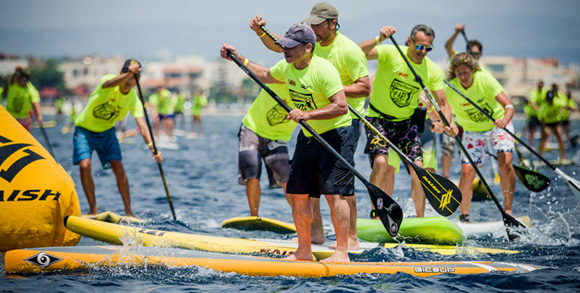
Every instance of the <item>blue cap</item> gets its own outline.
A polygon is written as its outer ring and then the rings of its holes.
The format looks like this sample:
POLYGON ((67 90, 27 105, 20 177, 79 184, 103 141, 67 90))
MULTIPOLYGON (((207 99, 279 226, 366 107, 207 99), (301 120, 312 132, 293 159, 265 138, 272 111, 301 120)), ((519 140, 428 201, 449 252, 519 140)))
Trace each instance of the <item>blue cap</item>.
POLYGON ((287 48, 293 48, 302 43, 315 43, 317 39, 315 34, 313 30, 307 25, 303 24, 293 24, 281 39, 279 39, 276 43, 281 45, 287 48))

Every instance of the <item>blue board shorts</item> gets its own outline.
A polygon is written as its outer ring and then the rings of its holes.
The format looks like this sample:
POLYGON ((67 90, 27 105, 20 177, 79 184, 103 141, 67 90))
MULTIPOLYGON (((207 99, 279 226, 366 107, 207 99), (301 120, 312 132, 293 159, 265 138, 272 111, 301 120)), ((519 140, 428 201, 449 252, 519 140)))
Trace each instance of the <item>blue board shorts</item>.
POLYGON ((111 167, 109 162, 115 160, 121 161, 122 159, 121 150, 114 127, 111 128, 103 132, 93 132, 81 127, 77 126, 76 125, 73 137, 73 144, 74 148, 73 153, 73 165, 79 165, 82 160, 88 159, 92 159, 92 153, 96 150, 104 170, 105 169, 110 169, 111 167))

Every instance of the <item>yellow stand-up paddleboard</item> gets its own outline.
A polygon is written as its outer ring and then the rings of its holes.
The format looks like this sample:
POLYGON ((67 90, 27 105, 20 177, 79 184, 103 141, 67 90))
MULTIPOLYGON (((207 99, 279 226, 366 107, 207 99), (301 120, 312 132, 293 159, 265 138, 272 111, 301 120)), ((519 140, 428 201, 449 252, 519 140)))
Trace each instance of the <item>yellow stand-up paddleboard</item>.
POLYGON ((86 214, 81 216, 84 218, 100 221, 112 223, 145 223, 148 221, 141 219, 137 218, 128 216, 122 216, 113 212, 109 211, 107 211, 94 215, 90 215, 86 214))
MULTIPOLYGON (((157 230, 113 224, 74 216, 68 216, 64 225, 71 231, 107 243, 120 245, 132 243, 144 246, 171 247, 205 251, 248 254, 261 253, 270 253, 280 255, 291 255, 297 248, 297 243, 287 240, 256 240, 214 236, 175 232, 157 230)), ((364 242, 360 244, 365 249, 375 248, 381 246, 387 248, 394 248, 400 245, 404 247, 429 252, 439 253, 443 255, 468 254, 479 254, 484 253, 495 254, 499 253, 514 254, 520 252, 512 250, 488 248, 421 244, 407 244, 389 243, 381 244, 364 242)), ((318 260, 327 258, 333 254, 334 250, 321 246, 313 246, 313 259, 318 260)), ((360 253, 364 250, 358 250, 351 253, 360 253)))
POLYGON ((222 222, 221 226, 224 228, 231 228, 235 229, 252 231, 256 230, 269 231, 277 233, 285 234, 289 234, 296 233, 296 228, 293 224, 277 220, 267 218, 263 217, 250 216, 248 217, 241 217, 229 218, 222 222))
POLYGON ((367 274, 393 274, 401 272, 416 276, 425 277, 441 274, 477 274, 494 272, 521 273, 542 269, 542 267, 531 265, 486 261, 448 261, 426 262, 355 262, 326 264, 318 262, 302 261, 294 261, 275 258, 225 254, 166 248, 106 246, 80 246, 76 247, 55 247, 13 250, 8 252, 5 257, 5 269, 7 274, 23 274, 53 272, 77 271, 93 267, 111 267, 122 266, 146 267, 150 270, 152 266, 177 267, 186 267, 195 266, 207 268, 222 272, 233 272, 253 276, 287 276, 316 278, 340 275, 367 274))

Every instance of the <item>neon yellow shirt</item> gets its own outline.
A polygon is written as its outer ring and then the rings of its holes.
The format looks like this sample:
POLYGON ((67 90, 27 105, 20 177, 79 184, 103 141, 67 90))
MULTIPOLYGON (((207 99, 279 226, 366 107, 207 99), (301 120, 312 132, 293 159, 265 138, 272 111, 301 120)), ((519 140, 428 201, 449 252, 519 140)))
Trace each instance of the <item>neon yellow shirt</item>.
POLYGON ((196 94, 194 97, 193 101, 192 114, 195 116, 201 116, 202 110, 208 103, 207 97, 203 95, 196 94))
POLYGON ((181 93, 180 92, 177 96, 175 107, 175 112, 183 112, 186 99, 184 95, 181 93))
MULTIPOLYGON (((288 112, 273 99, 265 90, 261 90, 259 94, 250 107, 243 119, 243 124, 260 136, 272 140, 282 140, 286 141, 290 140, 292 131, 296 128, 297 123, 292 120, 286 119, 288 112)), ((268 84, 268 87, 278 95, 283 101, 292 106, 292 104, 286 84, 268 84)))
MULTIPOLYGON (((546 90, 539 90, 535 88, 530 92, 529 96, 529 100, 530 104, 534 101, 539 108, 544 100, 545 100, 546 90)), ((529 115, 532 116, 538 116, 538 114, 535 108, 531 107, 529 115)))
MULTIPOLYGON (((270 72, 273 77, 280 81, 285 81, 289 89, 289 93, 295 107, 305 111, 323 108, 331 103, 329 98, 343 89, 339 74, 335 68, 329 61, 317 56, 313 56, 309 65, 305 68, 301 70, 297 70, 293 64, 289 64, 284 60, 279 61, 274 67, 270 68, 270 72)), ((350 115, 343 115, 331 119, 319 120, 310 120, 306 122, 319 134, 323 133, 330 130, 351 125, 352 120, 350 115)), ((307 130, 303 129, 304 135, 308 137, 312 136, 307 130)))
POLYGON ((75 121, 75 125, 82 127, 93 132, 103 132, 114 126, 115 122, 122 120, 129 111, 134 118, 143 117, 143 106, 133 88, 127 95, 122 94, 118 86, 107 88, 103 88, 103 83, 116 77, 115 75, 111 74, 103 77, 100 84, 91 95, 87 105, 75 121))
MULTIPOLYGON (((577 109, 577 105, 576 102, 571 98, 566 97, 568 96, 564 96, 564 101, 567 101, 565 105, 573 109, 577 109)), ((564 121, 568 121, 570 120, 570 116, 571 110, 566 108, 564 108, 561 113, 561 120, 564 121)))
MULTIPOLYGON (((382 45, 376 47, 378 54, 378 66, 371 94, 370 103, 382 113, 398 118, 393 121, 402 121, 410 118, 417 107, 419 102, 419 96, 422 90, 419 84, 415 80, 413 73, 397 50, 395 46, 391 45, 382 45)), ((431 92, 444 89, 444 74, 440 67, 425 56, 421 64, 417 64, 410 62, 417 73, 422 79, 424 84, 431 90, 431 92)), ((380 114, 369 108, 367 116, 372 117, 380 117, 380 114)), ((406 56, 408 47, 401 46, 402 51, 406 56)))
POLYGON ((149 103, 156 106, 156 110, 158 114, 167 115, 173 114, 175 109, 176 101, 173 97, 170 91, 166 89, 162 89, 160 93, 156 93, 152 94, 149 98, 149 103))
MULTIPOLYGON (((464 88, 458 78, 451 79, 450 83, 488 113, 496 120, 504 117, 505 111, 500 103, 496 99, 497 95, 503 92, 503 88, 495 78, 489 74, 477 70, 473 76, 473 84, 467 89, 464 88)), ((455 114, 457 123, 463 127, 466 131, 475 132, 483 132, 493 129, 495 126, 492 121, 479 110, 451 88, 446 86, 445 90, 448 102, 452 109, 453 114, 455 114)))
MULTIPOLYGON (((368 70, 366 56, 359 46, 351 40, 337 31, 337 35, 334 41, 329 46, 323 46, 318 43, 317 44, 314 51, 314 55, 324 58, 331 62, 338 71, 342 82, 343 86, 351 85, 358 79, 369 75, 368 70)), ((358 113, 364 113, 364 105, 365 101, 364 97, 354 98, 347 97, 347 101, 358 113)), ((358 119, 356 115, 351 112, 350 116, 354 119, 358 119)))
MULTIPOLYGON (((562 92, 558 91, 557 97, 554 97, 552 104, 545 100, 541 105, 539 110, 538 115, 539 120, 547 124, 556 123, 562 121, 562 109, 566 104, 566 100, 567 98, 562 92)), ((549 91, 546 91, 547 95, 549 91)))
POLYGON ((6 109, 12 116, 18 119, 23 119, 29 117, 29 113, 33 108, 33 103, 40 102, 40 97, 38 92, 34 86, 29 82, 27 82, 26 87, 21 87, 18 83, 10 84, 8 87, 6 109))

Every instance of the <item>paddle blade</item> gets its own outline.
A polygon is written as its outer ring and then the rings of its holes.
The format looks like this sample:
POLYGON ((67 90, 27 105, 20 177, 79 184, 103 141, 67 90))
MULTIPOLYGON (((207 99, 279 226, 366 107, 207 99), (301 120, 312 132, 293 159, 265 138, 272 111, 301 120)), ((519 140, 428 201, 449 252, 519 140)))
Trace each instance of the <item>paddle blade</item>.
POLYGON ((529 190, 533 192, 540 192, 546 189, 550 184, 550 179, 546 176, 540 173, 524 168, 520 166, 514 165, 514 169, 517 176, 524 186, 529 190))
POLYGON ((504 212, 502 212, 503 219, 507 234, 510 241, 513 241, 523 237, 525 235, 527 235, 527 226, 526 226, 521 222, 516 219, 512 216, 504 212))
POLYGON ((462 199, 462 194, 459 188, 451 181, 449 179, 437 174, 429 172, 413 164, 412 165, 420 180, 426 197, 433 208, 441 215, 446 217, 452 215, 459 206, 462 199))
POLYGON ((403 212, 400 206, 387 194, 377 186, 369 182, 368 181, 366 185, 370 197, 372 202, 375 207, 376 214, 380 219, 386 230, 391 237, 395 237, 398 233, 403 217, 403 212))

